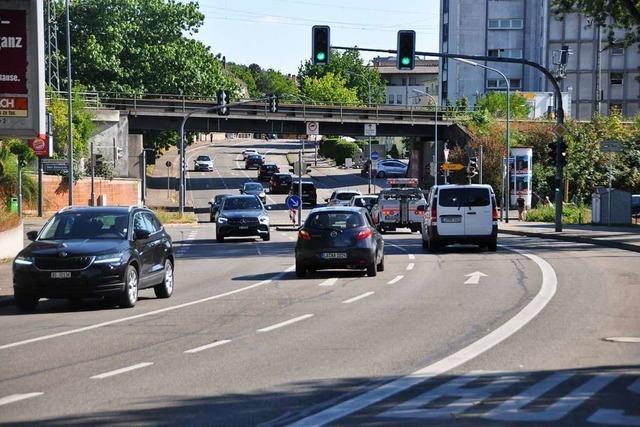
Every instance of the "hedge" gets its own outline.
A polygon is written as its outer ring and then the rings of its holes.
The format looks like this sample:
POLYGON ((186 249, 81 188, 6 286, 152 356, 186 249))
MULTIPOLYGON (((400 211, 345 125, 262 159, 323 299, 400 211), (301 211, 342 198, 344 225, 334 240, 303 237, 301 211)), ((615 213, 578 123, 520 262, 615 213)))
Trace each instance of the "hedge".
POLYGON ((356 155, 361 151, 357 144, 353 142, 343 141, 339 141, 335 148, 335 160, 337 165, 341 165, 345 163, 345 158, 350 158, 355 159, 356 155))

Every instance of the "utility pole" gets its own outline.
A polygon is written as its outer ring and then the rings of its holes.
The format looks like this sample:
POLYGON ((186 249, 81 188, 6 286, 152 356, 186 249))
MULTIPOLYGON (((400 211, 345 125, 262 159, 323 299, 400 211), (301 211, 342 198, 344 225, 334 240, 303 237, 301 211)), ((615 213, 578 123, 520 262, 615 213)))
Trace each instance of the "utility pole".
MULTIPOLYGON (((298 190, 298 194, 300 199, 300 203, 298 211, 298 225, 301 226, 302 224, 302 208, 303 204, 302 193, 303 184, 302 186, 303 164, 303 153, 301 148, 299 153, 299 157, 298 183, 299 187, 298 190)), ((305 170, 306 172, 306 165, 305 170)))
POLYGON ((67 49, 67 66, 68 100, 68 136, 67 140, 68 144, 67 150, 68 162, 68 202, 69 206, 73 206, 73 187, 74 183, 73 152, 73 124, 72 120, 73 116, 72 93, 72 79, 71 56, 71 45, 70 22, 69 0, 65 0, 66 27, 67 49))
POLYGON ((479 183, 482 184, 483 184, 483 147, 482 143, 479 147, 479 183))

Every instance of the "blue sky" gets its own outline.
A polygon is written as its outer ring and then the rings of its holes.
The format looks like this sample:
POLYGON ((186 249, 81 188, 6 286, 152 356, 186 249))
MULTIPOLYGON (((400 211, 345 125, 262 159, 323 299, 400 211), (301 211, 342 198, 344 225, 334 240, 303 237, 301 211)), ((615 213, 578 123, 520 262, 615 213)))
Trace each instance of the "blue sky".
MULTIPOLYGON (((396 0, 392 1, 376 0, 200 0, 200 9, 205 15, 205 23, 196 37, 211 47, 213 52, 225 55, 228 61, 245 64, 256 63, 265 68, 273 68, 286 73, 296 73, 301 62, 311 56, 311 27, 316 24, 331 25, 331 45, 353 46, 394 49, 396 44, 396 32, 400 29, 414 29, 417 34, 417 50, 438 51, 439 0, 396 0)), ((362 55, 368 59, 375 55, 362 55)))

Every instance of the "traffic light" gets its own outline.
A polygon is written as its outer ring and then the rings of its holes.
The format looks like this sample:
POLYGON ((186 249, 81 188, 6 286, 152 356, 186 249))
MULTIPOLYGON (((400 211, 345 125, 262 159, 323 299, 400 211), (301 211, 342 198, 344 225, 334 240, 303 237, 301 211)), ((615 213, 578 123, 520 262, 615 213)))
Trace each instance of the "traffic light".
POLYGON ((467 175, 469 179, 478 175, 478 169, 477 158, 475 157, 470 157, 468 162, 467 169, 467 175))
POLYGON ((397 36, 397 69, 402 70, 413 70, 415 65, 415 31, 411 30, 399 30, 397 36))
POLYGON ((564 45, 561 47, 560 58, 560 65, 566 66, 568 62, 569 48, 569 46, 568 45, 564 45))
POLYGON ((18 155, 18 164, 21 169, 26 167, 27 166, 27 162, 24 156, 20 155, 19 157, 18 155))
POLYGON ((559 159, 560 159, 561 166, 566 166, 567 162, 567 145, 564 139, 560 145, 560 155, 559 159))
POLYGON ((268 97, 269 105, 269 112, 274 113, 278 112, 279 104, 279 103, 278 99, 276 95, 271 95, 268 97))
POLYGON ((223 116, 229 115, 229 109, 227 106, 229 103, 229 95, 228 91, 224 90, 219 90, 217 93, 217 105, 223 108, 219 108, 217 111, 218 115, 225 115, 223 116))
POLYGON ((103 155, 101 154, 95 153, 97 154, 93 154, 93 163, 95 169, 103 164, 103 155))
POLYGON ((556 166, 557 144, 555 140, 553 140, 547 144, 548 149, 547 150, 547 162, 549 166, 556 166))
POLYGON ((330 49, 330 26, 319 26, 317 25, 312 27, 312 63, 315 65, 326 65, 329 63, 330 49))

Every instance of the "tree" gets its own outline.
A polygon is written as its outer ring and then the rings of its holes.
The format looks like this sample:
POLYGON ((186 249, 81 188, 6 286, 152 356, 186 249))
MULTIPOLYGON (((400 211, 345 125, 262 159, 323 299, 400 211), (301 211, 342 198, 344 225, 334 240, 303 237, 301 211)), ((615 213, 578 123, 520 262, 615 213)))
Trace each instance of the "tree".
POLYGON ((286 95, 293 95, 299 93, 295 80, 273 69, 269 69, 267 70, 263 70, 256 79, 257 87, 260 94, 273 94, 282 97, 286 97, 286 95))
MULTIPOLYGON (((93 136, 94 124, 92 120, 92 115, 86 108, 85 100, 76 92, 73 95, 73 110, 72 129, 73 135, 74 157, 77 160, 88 155, 88 147, 89 139, 93 136)), ((54 150, 53 157, 60 158, 65 158, 67 154, 68 128, 68 105, 67 101, 56 94, 52 92, 48 108, 52 115, 53 120, 52 125, 53 130, 54 150)))
POLYGON ((299 69, 298 76, 302 86, 307 78, 318 78, 330 73, 344 78, 346 88, 355 88, 357 95, 357 100, 361 103, 365 104, 369 102, 369 95, 371 95, 371 103, 383 103, 385 99, 385 88, 386 84, 381 78, 379 73, 375 68, 366 66, 358 51, 346 51, 342 53, 335 50, 331 50, 331 62, 326 66, 314 65, 309 61, 304 62, 299 69))
POLYGON ((321 77, 310 77, 305 79, 302 85, 302 91, 305 96, 319 102, 334 103, 343 103, 352 104, 358 102, 357 92, 355 88, 347 88, 345 80, 343 78, 332 73, 328 73, 321 77))
POLYGON ((259 91, 254 73, 250 67, 240 64, 231 63, 227 63, 227 68, 231 74, 240 80, 246 85, 248 93, 250 98, 257 98, 261 96, 261 92, 259 91))
POLYGON ((570 13, 577 12, 581 15, 591 17, 595 25, 607 27, 609 43, 613 43, 616 40, 615 29, 623 29, 626 33, 622 41, 625 46, 640 42, 640 0, 552 0, 552 11, 557 16, 562 16, 570 13))
MULTIPOLYGON (((0 168, 3 172, 0 175, 0 204, 6 207, 6 201, 9 197, 13 197, 17 194, 18 184, 18 160, 21 156, 24 162, 30 162, 35 157, 33 151, 28 147, 26 143, 18 139, 8 139, 6 140, 0 140, 0 168)), ((26 202, 33 201, 37 195, 37 189, 34 180, 28 175, 23 175, 23 197, 26 202)))
MULTIPOLYGON (((479 97, 476 103, 476 108, 480 110, 486 109, 491 114, 496 117, 506 117, 507 105, 507 96, 506 92, 490 91, 483 96, 479 97)), ((509 97, 510 105, 510 118, 514 119, 521 118, 527 118, 531 108, 524 96, 517 92, 512 92, 509 97)))

